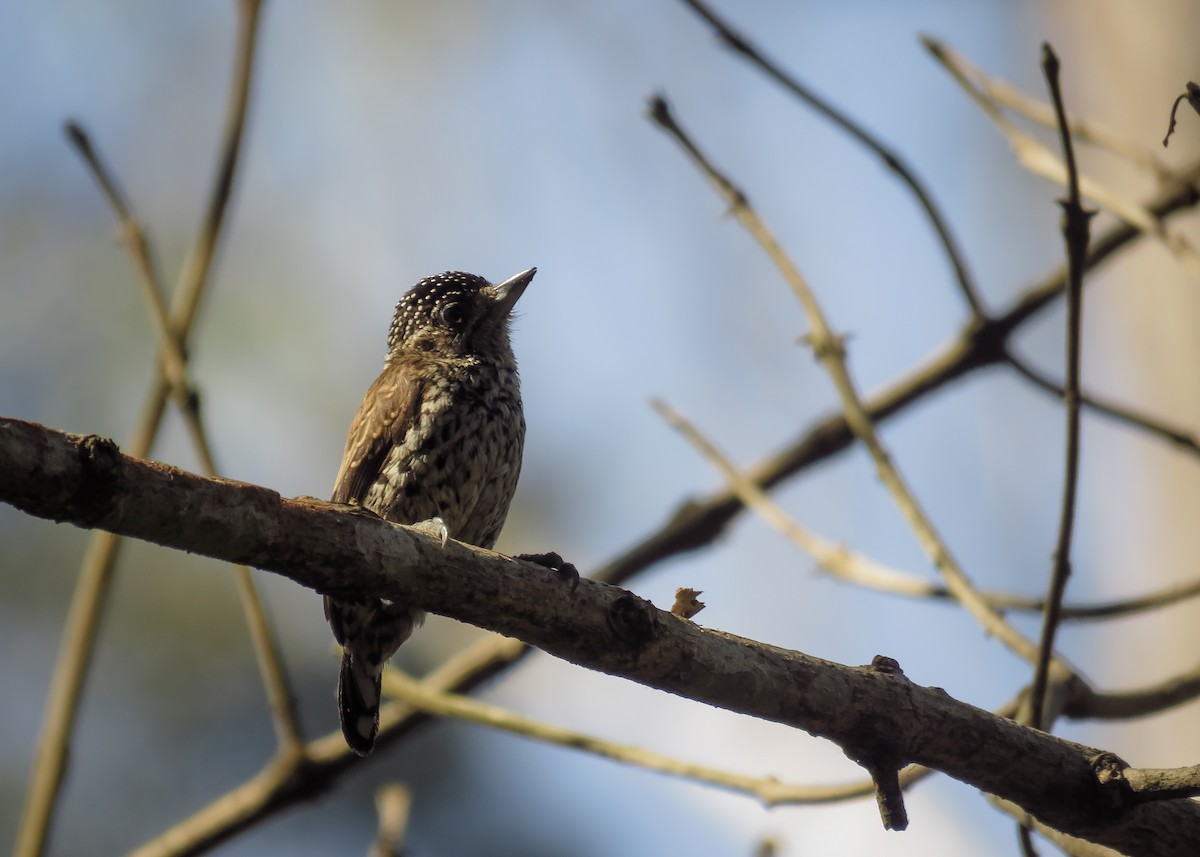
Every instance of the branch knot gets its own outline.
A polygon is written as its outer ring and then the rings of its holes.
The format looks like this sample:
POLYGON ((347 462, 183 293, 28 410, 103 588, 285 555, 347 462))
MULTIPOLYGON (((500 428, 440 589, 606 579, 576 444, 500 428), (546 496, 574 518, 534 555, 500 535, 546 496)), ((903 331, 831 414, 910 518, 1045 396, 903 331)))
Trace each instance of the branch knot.
POLYGON ((630 593, 626 592, 615 600, 609 608, 607 615, 608 626, 618 640, 636 649, 641 649, 654 638, 657 628, 655 609, 651 603, 630 593))

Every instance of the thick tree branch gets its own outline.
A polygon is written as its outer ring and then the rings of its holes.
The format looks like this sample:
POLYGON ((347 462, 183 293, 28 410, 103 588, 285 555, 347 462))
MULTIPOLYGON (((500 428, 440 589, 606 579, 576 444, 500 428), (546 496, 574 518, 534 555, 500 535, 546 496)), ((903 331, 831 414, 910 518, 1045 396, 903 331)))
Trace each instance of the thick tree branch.
POLYGON ((1133 854, 1190 856, 1200 838, 1200 808, 1190 801, 1138 802, 1119 777, 1102 786, 1093 762, 1101 757, 1111 771, 1113 757, 1031 729, 953 699, 939 689, 917 686, 898 672, 844 666, 715 631, 675 617, 618 588, 584 579, 574 592, 544 568, 452 542, 443 549, 426 536, 357 511, 309 500, 289 500, 268 489, 222 479, 206 479, 166 465, 129 458, 104 438, 66 435, 31 423, 0 418, 0 499, 33 515, 93 527, 279 573, 307 587, 344 596, 369 593, 406 602, 521 639, 565 660, 730 710, 797 727, 848 748, 885 747, 898 762, 916 762, 1014 802, 1053 828, 1133 854))

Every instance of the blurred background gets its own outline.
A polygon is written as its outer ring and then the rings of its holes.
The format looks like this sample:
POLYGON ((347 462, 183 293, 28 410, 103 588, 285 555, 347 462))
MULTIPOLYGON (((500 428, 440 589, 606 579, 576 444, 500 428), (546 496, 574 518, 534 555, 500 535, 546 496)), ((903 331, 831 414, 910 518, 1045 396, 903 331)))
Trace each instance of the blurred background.
MULTIPOLYGON (((646 404, 655 395, 680 408, 743 466, 778 450, 836 404, 831 384, 797 339, 806 325, 794 297, 682 154, 643 116, 647 95, 662 90, 702 145, 744 188, 811 281, 836 329, 850 334, 850 363, 863 391, 877 390, 949 340, 966 315, 946 261, 910 196, 874 159, 725 50, 680 2, 290 2, 266 4, 242 175, 192 346, 194 375, 222 473, 293 495, 329 495, 350 418, 380 365, 394 300, 422 275, 455 268, 497 279, 536 264, 515 334, 529 426, 524 474, 499 550, 560 552, 587 573, 658 527, 684 498, 718 487, 719 479, 646 404)), ((88 128, 148 227, 165 281, 172 284, 208 192, 230 73, 234 4, 1 0, 0 18, 0 413, 68 430, 129 438, 152 374, 155 341, 109 211, 60 129, 69 116, 88 128)), ((1050 39, 1062 59, 1067 108, 1157 149, 1172 100, 1196 74, 1194 44, 1200 10, 1193 2, 898 3, 724 2, 719 6, 755 43, 901 151, 943 204, 991 308, 1001 308, 1063 259, 1055 188, 1018 168, 1001 136, 917 43, 928 32, 1040 98, 1039 46, 1050 39)), ((413 855, 749 854, 770 835, 784 854, 1015 854, 1014 826, 965 785, 934 777, 910 792, 908 833, 882 832, 873 801, 767 811, 751 799, 459 724, 440 723, 363 765, 333 793, 273 819, 219 849, 225 855, 363 854, 375 830, 374 789, 396 779, 414 788, 413 855)), ((125 548, 78 726, 51 854, 118 854, 151 838, 260 770, 275 743, 228 567, 134 542, 125 548)), ((957 609, 856 590, 816 574, 813 562, 748 515, 712 550, 658 565, 629 586, 665 608, 679 585, 704 590, 701 624, 851 664, 895 656, 911 678, 988 709, 1007 701, 1030 673, 957 609)), ((1063 449, 1061 406, 1004 370, 974 374, 888 423, 882 435, 953 549, 980 586, 1043 593, 1058 521, 1063 449)), ((541 719, 720 767, 814 785, 858 779, 862 773, 831 744, 537 656, 490 684, 480 696, 541 719)), ((1195 459, 1124 427, 1086 418, 1071 602, 1135 595, 1197 575, 1199 486, 1195 459)), ((1084 385, 1194 432, 1200 422, 1200 289, 1157 244, 1144 242, 1092 276, 1085 307, 1084 385)), ((0 509, 0 843, 13 841, 69 597, 89 534, 0 509)), ((886 564, 934 574, 857 449, 791 480, 777 496, 801 522, 886 564)), ((1064 629, 1062 651, 1102 689, 1142 687, 1193 666, 1199 606, 1193 602, 1145 618, 1064 629)), ((317 596, 280 578, 259 574, 310 736, 335 729, 335 657, 317 596)), ((1118 725, 1062 723, 1059 733, 1154 768, 1192 763, 1200 752, 1195 704, 1149 721, 1118 725)), ((397 660, 422 673, 482 632, 433 618, 397 660)), ((1064 316, 1060 302, 1020 333, 1020 353, 1061 378, 1064 316)), ((1082 167, 1140 200, 1154 184, 1113 157, 1083 150, 1082 167)), ((171 412, 153 457, 196 469, 181 421, 171 412)), ((1166 161, 1183 164, 1200 150, 1200 120, 1185 109, 1166 161)), ((1176 222, 1195 237, 1195 215, 1176 222)))

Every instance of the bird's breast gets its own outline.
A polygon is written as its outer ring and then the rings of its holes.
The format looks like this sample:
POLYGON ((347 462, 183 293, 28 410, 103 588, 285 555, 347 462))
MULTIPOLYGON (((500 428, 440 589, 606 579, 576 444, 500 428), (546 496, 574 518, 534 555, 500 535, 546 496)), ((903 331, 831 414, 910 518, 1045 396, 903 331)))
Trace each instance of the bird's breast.
POLYGON ((428 384, 414 420, 386 457, 379 476, 369 491, 364 504, 389 520, 407 524, 440 516, 453 538, 489 549, 498 537, 516 487, 522 459, 525 425, 516 370, 490 367, 473 372, 458 374, 444 373, 428 384))

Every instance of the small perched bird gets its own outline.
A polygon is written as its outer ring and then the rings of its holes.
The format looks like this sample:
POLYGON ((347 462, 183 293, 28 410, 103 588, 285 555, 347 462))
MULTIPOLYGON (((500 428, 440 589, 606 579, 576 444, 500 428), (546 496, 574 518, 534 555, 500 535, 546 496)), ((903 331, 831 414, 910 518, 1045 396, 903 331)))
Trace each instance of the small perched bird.
MULTIPOLYGON (((395 523, 421 524, 431 532, 490 549, 500 534, 519 477, 525 430, 517 369, 510 341, 510 319, 514 306, 537 271, 533 267, 495 285, 472 273, 448 272, 422 279, 397 302, 383 370, 368 390, 350 429, 331 501, 362 506, 395 523)), ((378 729, 383 666, 425 616, 407 605, 374 598, 347 600, 324 597, 325 615, 343 652, 337 692, 342 730, 349 747, 361 756, 371 753, 378 729)))

